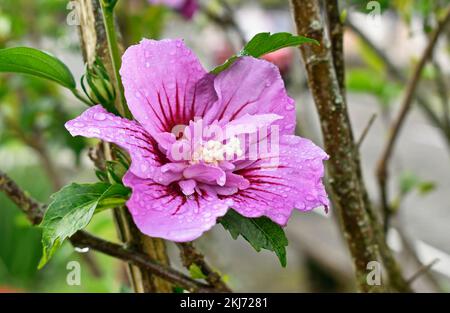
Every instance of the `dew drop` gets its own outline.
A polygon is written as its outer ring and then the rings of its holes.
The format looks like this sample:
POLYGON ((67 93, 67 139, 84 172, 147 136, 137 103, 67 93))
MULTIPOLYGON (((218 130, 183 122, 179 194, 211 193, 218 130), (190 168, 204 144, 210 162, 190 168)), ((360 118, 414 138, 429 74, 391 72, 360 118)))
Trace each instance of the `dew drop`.
POLYGON ((296 107, 292 104, 287 104, 289 105, 286 105, 285 109, 290 111, 291 110, 292 110, 296 107))
POLYGON ((94 119, 98 121, 102 121, 106 119, 106 115, 103 113, 99 112, 94 114, 94 119))

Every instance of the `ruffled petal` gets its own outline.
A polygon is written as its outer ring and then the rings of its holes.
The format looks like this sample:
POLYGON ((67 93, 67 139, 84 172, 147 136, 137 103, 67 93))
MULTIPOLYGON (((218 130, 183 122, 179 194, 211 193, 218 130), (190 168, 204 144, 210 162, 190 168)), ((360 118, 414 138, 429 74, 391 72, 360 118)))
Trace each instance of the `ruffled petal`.
POLYGON ((134 121, 119 117, 106 111, 101 105, 97 105, 88 109, 78 117, 67 122, 65 126, 72 136, 81 136, 100 139, 109 142, 114 143, 128 151, 132 161, 130 169, 133 173, 141 177, 146 178, 152 177, 155 171, 164 162, 163 157, 159 152, 156 143, 139 124, 134 121))
POLYGON ((185 125, 195 116, 197 111, 203 111, 207 101, 215 98, 209 76, 191 50, 187 48, 182 40, 174 40, 168 39, 159 41, 144 39, 137 45, 132 46, 127 49, 122 58, 122 66, 120 71, 127 101, 130 110, 137 121, 153 136, 161 132, 171 132, 173 127, 177 125, 185 125))
POLYGON ((224 170, 217 166, 207 164, 203 163, 199 163, 197 164, 189 165, 183 172, 183 176, 188 179, 195 179, 196 181, 215 185, 216 184, 220 186, 224 185, 226 181, 226 174, 224 170))
POLYGON ((287 94, 285 88, 284 83, 276 66, 266 61, 250 57, 242 57, 229 68, 218 75, 214 81, 214 85, 218 98, 217 102, 209 109, 204 118, 208 125, 214 120, 218 120, 223 124, 248 114, 252 115, 257 114, 276 114, 284 118, 273 124, 279 125, 281 134, 293 134, 295 127, 295 108, 294 101, 287 94))
POLYGON ((250 186, 231 197, 235 202, 233 208, 241 214, 247 217, 267 216, 275 222, 285 226, 294 208, 305 211, 321 206, 329 207, 329 201, 322 180, 324 173, 323 160, 329 159, 327 154, 309 140, 296 136, 286 135, 280 138, 279 151, 274 151, 251 163, 247 162, 244 167, 238 169, 234 173, 242 176, 250 182, 250 186))
POLYGON ((141 232, 152 237, 157 237, 179 242, 191 241, 198 238, 206 231, 212 228, 216 223, 216 219, 224 215, 233 203, 231 199, 226 199, 222 200, 211 195, 203 196, 194 195, 190 197, 184 196, 179 189, 178 185, 165 186, 155 183, 151 180, 142 179, 136 176, 132 172, 127 172, 123 179, 124 184, 132 189, 132 194, 130 199, 128 200, 127 205, 137 226, 141 232))

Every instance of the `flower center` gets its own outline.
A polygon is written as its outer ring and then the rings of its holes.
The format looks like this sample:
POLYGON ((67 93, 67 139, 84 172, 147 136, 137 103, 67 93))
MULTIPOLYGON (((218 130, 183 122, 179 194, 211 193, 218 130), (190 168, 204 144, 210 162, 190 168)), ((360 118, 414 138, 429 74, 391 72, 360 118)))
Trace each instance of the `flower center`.
POLYGON ((200 146, 193 154, 191 164, 196 164, 202 161, 206 163, 211 164, 217 165, 220 161, 232 159, 235 156, 239 157, 243 155, 243 152, 240 145, 240 140, 236 137, 232 137, 225 145, 219 141, 215 140, 211 140, 207 141, 204 145, 200 146))

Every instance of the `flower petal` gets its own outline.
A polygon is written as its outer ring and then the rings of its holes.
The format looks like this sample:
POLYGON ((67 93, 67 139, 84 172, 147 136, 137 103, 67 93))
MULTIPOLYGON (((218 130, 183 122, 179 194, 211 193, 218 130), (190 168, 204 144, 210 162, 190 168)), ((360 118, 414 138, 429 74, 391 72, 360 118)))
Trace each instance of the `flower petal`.
POLYGON ((181 8, 179 8, 180 13, 182 14, 185 19, 190 20, 199 9, 199 7, 198 0, 185 0, 181 8))
POLYGON ((203 107, 214 95, 209 77, 196 56, 187 48, 182 40, 163 40, 159 41, 144 39, 137 45, 129 47, 124 54, 122 60, 121 75, 129 108, 136 120, 153 136, 160 132, 171 132, 173 127, 177 125, 186 125, 195 115, 197 111, 203 111, 203 107), (197 88, 210 96, 197 97, 197 88))
POLYGON ((250 57, 242 57, 229 68, 218 75, 214 81, 214 86, 218 96, 216 103, 209 109, 204 118, 208 124, 217 119, 223 124, 248 114, 252 115, 257 114, 277 114, 284 118, 273 124, 280 125, 280 132, 283 134, 293 134, 295 127, 295 110, 294 101, 287 94, 285 88, 284 83, 276 66, 264 60, 257 59, 250 57))
POLYGON ((156 144, 142 127, 134 121, 122 118, 108 112, 99 104, 88 109, 76 118, 67 122, 65 126, 72 136, 81 136, 99 139, 114 143, 128 151, 131 157, 132 161, 130 169, 133 173, 141 177, 146 178, 152 177, 154 172, 157 167, 161 166, 161 157, 158 153, 156 144))
POLYGON ((324 173, 323 160, 328 158, 327 154, 309 140, 296 136, 286 135, 280 138, 279 152, 273 154, 269 157, 264 157, 233 172, 242 176, 250 181, 250 186, 231 197, 235 202, 233 208, 241 214, 247 217, 266 216, 282 226, 286 224, 294 208, 304 211, 310 210, 322 205, 328 207, 329 203, 322 180, 324 173))
POLYGON ((132 188, 132 194, 127 203, 129 209, 137 226, 141 232, 152 237, 157 237, 179 242, 191 241, 199 237, 206 231, 212 228, 216 223, 216 219, 224 215, 233 203, 230 199, 221 200, 214 196, 202 197, 196 195, 189 197, 184 196, 181 191, 176 189, 178 185, 164 186, 157 184, 150 180, 141 179, 129 171, 126 174, 123 179, 125 185, 132 188))
POLYGON ((212 184, 216 184, 220 186, 224 185, 226 181, 226 175, 225 171, 221 168, 217 166, 211 165, 204 163, 199 163, 193 164, 186 167, 183 172, 183 176, 188 179, 194 179, 199 182, 207 183, 212 184))

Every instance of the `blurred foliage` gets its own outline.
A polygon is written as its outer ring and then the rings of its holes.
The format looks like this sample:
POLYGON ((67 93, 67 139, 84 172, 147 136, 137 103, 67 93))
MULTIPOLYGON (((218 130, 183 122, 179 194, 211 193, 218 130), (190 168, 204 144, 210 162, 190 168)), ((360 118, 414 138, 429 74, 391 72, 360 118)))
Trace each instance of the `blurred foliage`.
MULTIPOLYGON (((41 257, 41 232, 39 228, 32 227, 23 214, 4 195, 0 193, 0 286, 26 291, 80 292, 119 292, 122 273, 122 267, 118 267, 118 261, 103 255, 94 255, 96 262, 101 265, 102 278, 98 279, 91 274, 89 267, 85 262, 81 254, 74 251, 70 244, 65 244, 49 265, 39 272, 37 266, 41 257), (66 268, 68 262, 74 260, 81 263, 81 286, 69 286, 66 282, 66 276, 69 272, 66 268)), ((47 201, 51 191, 51 185, 42 170, 39 166, 33 165, 29 166, 20 166, 8 170, 9 175, 34 197, 43 202, 47 201), (29 173, 33 173, 33 180, 29 180, 29 173)), ((100 214, 88 229, 101 236, 108 238, 114 238, 115 234, 110 215, 105 212, 100 214)), ((10 151, 7 153, 19 153, 24 151, 10 151)))
POLYGON ((365 68, 357 68, 348 70, 346 80, 348 90, 352 92, 370 94, 374 95, 384 107, 388 107, 392 102, 401 92, 403 90, 401 85, 387 81, 384 77, 373 70, 365 68))
POLYGON ((392 209, 395 211, 399 209, 403 200, 409 195, 416 191, 419 196, 425 196, 436 190, 437 186, 435 182, 431 181, 425 180, 417 175, 412 171, 403 171, 398 179, 398 195, 394 199, 392 203, 392 209))
POLYGON ((343 8, 351 8, 362 13, 369 13, 380 8, 382 14, 387 11, 391 11, 400 16, 407 24, 411 24, 413 16, 419 16, 422 18, 423 30, 428 33, 433 27, 438 17, 442 14, 444 9, 450 2, 450 0, 379 0, 375 1, 359 0, 340 0, 340 3, 343 8))
MULTIPOLYGON (((48 151, 60 151, 51 158, 60 161, 58 157, 63 150, 72 151, 78 165, 81 153, 86 147, 85 139, 78 137, 73 137, 64 129, 64 123, 77 114, 83 105, 70 95, 66 96, 55 83, 23 75, 2 74, 0 76, 0 155, 9 157, 3 157, 2 168, 26 190, 34 197, 46 204, 54 187, 46 167, 36 161, 43 161, 36 154, 44 154, 48 151)), ((0 193, 0 286, 28 291, 108 292, 118 292, 122 279, 117 279, 117 271, 121 270, 116 261, 104 256, 95 256, 96 262, 100 262, 103 275, 101 279, 95 278, 91 273, 83 257, 66 243, 50 265, 41 271, 37 271, 38 262, 41 256, 41 232, 39 228, 32 227, 25 217, 4 195, 0 193), (67 274, 66 265, 70 260, 79 260, 82 264, 82 286, 68 286, 65 280, 67 274)), ((70 53, 77 44, 67 44, 68 32, 72 31, 66 24, 67 2, 55 0, 2 0, 0 8, 0 48, 23 45, 40 47, 44 41, 50 40, 64 44, 57 47, 70 53)), ((114 238, 114 228, 109 214, 100 214, 98 219, 90 226, 99 234, 114 238)), ((59 171, 57 162, 54 166, 59 171)))
POLYGON ((143 38, 159 39, 160 38, 166 24, 166 21, 169 16, 173 17, 175 14, 162 5, 148 5, 147 1, 135 0, 130 0, 125 3, 124 1, 120 1, 117 11, 119 23, 122 31, 122 35, 126 46, 138 43, 143 38))

